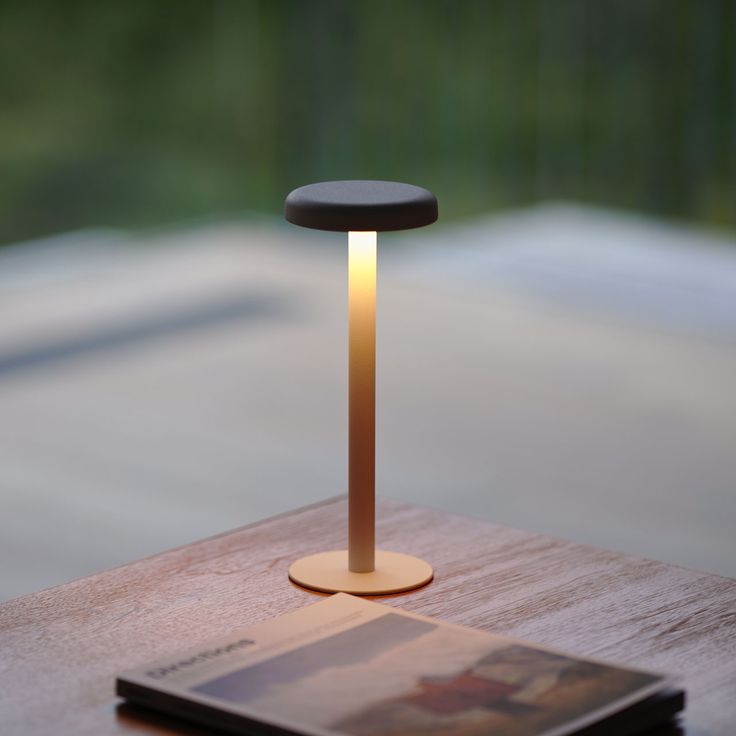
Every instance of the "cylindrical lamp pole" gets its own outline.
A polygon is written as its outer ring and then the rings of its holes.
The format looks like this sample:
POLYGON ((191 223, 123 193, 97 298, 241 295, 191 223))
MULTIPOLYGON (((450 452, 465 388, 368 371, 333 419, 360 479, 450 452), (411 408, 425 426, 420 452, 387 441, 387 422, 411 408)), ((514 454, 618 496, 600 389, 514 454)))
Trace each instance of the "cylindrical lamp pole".
POLYGON ((349 251, 348 255, 349 269, 348 289, 349 315, 349 464, 349 525, 348 534, 349 570, 353 572, 372 572, 375 568, 375 359, 376 337, 376 232, 350 231, 348 235, 349 251))

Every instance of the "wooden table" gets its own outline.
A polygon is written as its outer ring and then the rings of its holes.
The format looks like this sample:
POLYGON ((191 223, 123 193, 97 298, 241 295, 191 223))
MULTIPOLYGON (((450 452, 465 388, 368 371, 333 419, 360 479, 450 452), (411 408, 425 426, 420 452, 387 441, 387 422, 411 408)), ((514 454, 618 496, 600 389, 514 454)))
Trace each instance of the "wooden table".
MULTIPOLYGON (((345 499, 338 498, 67 584, 7 602, 0 607, 0 732, 6 736, 43 734, 202 733, 167 718, 145 719, 120 705, 113 693, 116 673, 230 630, 262 621, 313 602, 316 596, 287 582, 288 562, 307 553, 343 546, 346 515, 345 499)), ((435 564, 436 580, 420 591, 382 599, 384 603, 448 621, 519 637, 577 653, 681 674, 689 699, 682 732, 692 735, 733 734, 736 727, 736 580, 725 578, 405 504, 379 503, 378 541, 385 548, 417 554, 435 564)))

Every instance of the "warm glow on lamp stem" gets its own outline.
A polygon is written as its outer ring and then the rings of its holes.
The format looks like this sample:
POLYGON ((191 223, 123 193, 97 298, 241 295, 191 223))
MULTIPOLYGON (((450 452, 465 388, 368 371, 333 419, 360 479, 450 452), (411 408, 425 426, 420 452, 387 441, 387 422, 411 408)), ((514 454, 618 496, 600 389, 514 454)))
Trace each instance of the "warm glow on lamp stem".
POLYGON ((349 569, 353 572, 372 572, 375 568, 375 330, 377 232, 350 231, 348 235, 349 253, 349 512, 349 569))

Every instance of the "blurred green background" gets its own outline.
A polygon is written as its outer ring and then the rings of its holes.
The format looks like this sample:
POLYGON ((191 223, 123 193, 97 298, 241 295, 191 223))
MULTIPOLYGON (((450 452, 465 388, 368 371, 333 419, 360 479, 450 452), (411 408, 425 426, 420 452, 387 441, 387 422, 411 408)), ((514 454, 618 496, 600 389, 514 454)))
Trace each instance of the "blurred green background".
POLYGON ((92 0, 3 0, 0 11, 0 243, 87 226, 146 227, 190 218, 217 217, 250 212, 279 213, 284 194, 299 184, 334 178, 384 178, 411 181, 436 191, 446 220, 547 199, 567 199, 639 210, 716 226, 736 227, 736 3, 732 0, 224 0, 92 0))

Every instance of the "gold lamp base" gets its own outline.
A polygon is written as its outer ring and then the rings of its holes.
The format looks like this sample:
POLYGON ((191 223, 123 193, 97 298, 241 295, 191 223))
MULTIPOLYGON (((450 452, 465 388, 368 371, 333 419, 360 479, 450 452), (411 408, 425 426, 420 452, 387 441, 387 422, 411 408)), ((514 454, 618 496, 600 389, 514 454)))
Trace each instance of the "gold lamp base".
POLYGON ((375 551, 375 570, 371 572, 353 572, 349 570, 347 550, 318 553, 302 558, 293 563, 289 569, 289 578, 295 583, 303 587, 326 593, 342 592, 359 595, 383 595, 408 591, 423 586, 433 579, 433 568, 426 562, 416 557, 404 554, 379 550, 375 551))

